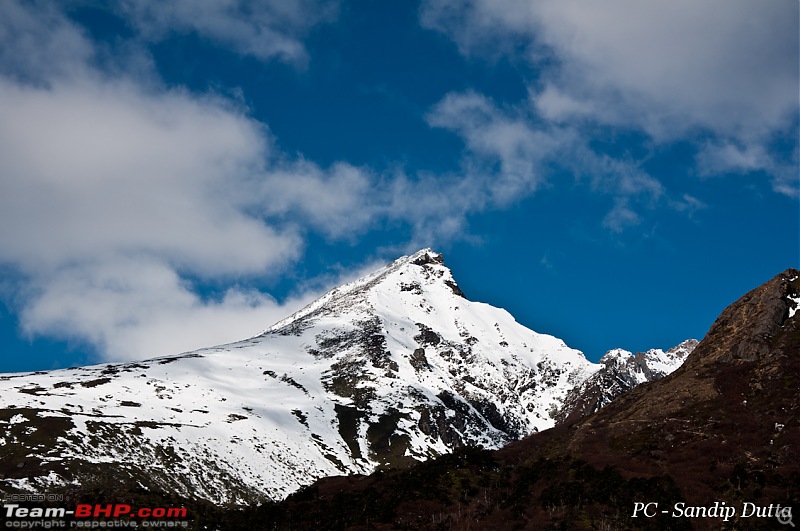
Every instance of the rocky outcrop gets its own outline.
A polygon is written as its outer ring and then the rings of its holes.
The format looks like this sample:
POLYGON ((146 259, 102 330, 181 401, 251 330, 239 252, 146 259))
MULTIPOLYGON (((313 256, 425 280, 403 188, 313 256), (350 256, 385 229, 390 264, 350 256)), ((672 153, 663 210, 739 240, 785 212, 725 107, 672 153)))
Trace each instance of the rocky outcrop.
POLYGON ((789 269, 765 284, 749 292, 725 309, 711 326, 696 356, 692 358, 690 366, 701 365, 711 361, 720 361, 726 363, 736 363, 756 361, 772 354, 778 337, 786 334, 787 322, 797 309, 800 298, 800 272, 796 269, 789 269))
POLYGON ((678 368, 698 344, 697 340, 689 339, 666 351, 655 349, 634 354, 621 349, 615 349, 605 354, 599 361, 602 367, 587 379, 569 391, 561 407, 555 412, 554 417, 557 423, 572 421, 595 412, 617 398, 623 395, 642 383, 650 382, 663 378, 678 368))

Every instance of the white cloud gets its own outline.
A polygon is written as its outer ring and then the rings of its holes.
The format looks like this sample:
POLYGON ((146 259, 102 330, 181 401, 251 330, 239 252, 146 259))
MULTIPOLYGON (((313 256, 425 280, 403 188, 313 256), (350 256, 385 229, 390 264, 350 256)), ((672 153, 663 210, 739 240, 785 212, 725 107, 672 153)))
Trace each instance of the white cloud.
POLYGON ((257 2, 238 0, 174 0, 167 2, 156 0, 124 0, 121 4, 121 9, 146 40, 159 41, 175 33, 180 34, 194 33, 202 37, 211 39, 244 55, 250 55, 262 60, 275 58, 292 63, 304 63, 307 59, 307 53, 301 39, 315 25, 332 18, 337 12, 338 2, 328 2, 320 0, 261 0, 257 2))
POLYGON ((572 96, 565 93, 552 85, 549 85, 539 93, 531 93, 531 100, 536 108, 544 118, 557 122, 562 122, 577 118, 585 118, 597 114, 597 110, 593 108, 591 102, 586 100, 581 101, 576 99, 572 96))
POLYGON ((375 177, 366 169, 358 168, 343 162, 338 163, 326 170, 313 163, 302 160, 270 170, 261 183, 264 210, 270 215, 283 216, 300 216, 310 225, 322 233, 334 238, 350 236, 365 227, 380 213, 385 211, 384 198, 375 185, 375 177))
POLYGON ((787 114, 797 107, 797 3, 792 1, 763 3, 750 0, 693 2, 686 0, 649 3, 615 0, 601 4, 571 1, 542 3, 537 28, 548 44, 556 49, 562 59, 561 89, 581 99, 598 99, 611 105, 618 120, 644 126, 653 135, 681 134, 689 127, 703 127, 724 135, 752 134, 754 130, 768 131, 786 125, 787 114))
POLYGON ((76 259, 102 258, 108 254, 158 254, 175 266, 203 275, 258 272, 297 255, 299 242, 293 231, 273 228, 247 213, 255 197, 253 179, 263 166, 267 139, 259 126, 222 103, 177 92, 147 93, 128 81, 86 79, 79 82, 52 81, 49 88, 23 86, 0 80, 0 176, 5 192, 0 199, 0 258, 29 268, 50 269, 76 259))
POLYGON ((486 210, 488 193, 484 174, 467 171, 463 174, 437 175, 426 173, 410 176, 399 170, 385 187, 385 192, 389 197, 387 212, 390 220, 408 222, 413 228, 412 245, 418 248, 433 246, 432 242, 470 239, 467 230, 467 218, 469 214, 486 210))
POLYGON ((651 133, 665 133, 700 125, 730 135, 758 129, 769 130, 786 125, 787 114, 797 108, 797 55, 798 15, 797 1, 781 0, 766 3, 749 0, 642 2, 634 0, 587 2, 580 0, 543 0, 536 2, 517 0, 480 0, 469 2, 450 0, 428 0, 423 4, 422 19, 426 25, 446 32, 466 49, 476 53, 484 45, 522 38, 527 39, 534 63, 546 69, 538 60, 544 57, 557 66, 548 69, 543 105, 590 108, 597 116, 645 125, 651 133))
POLYGON ((545 131, 534 128, 524 116, 517 112, 504 112, 484 96, 471 92, 449 94, 430 111, 427 122, 433 126, 449 129, 461 136, 471 152, 499 166, 497 171, 487 171, 494 176, 480 186, 489 193, 490 203, 499 206, 507 205, 522 196, 527 196, 534 192, 544 181, 540 166, 543 159, 562 147, 564 139, 560 138, 557 130, 545 131))
POLYGON ((264 294, 229 289, 220 301, 203 301, 178 275, 173 268, 152 258, 133 259, 127 257, 115 260, 94 261, 64 268, 52 274, 37 278, 35 293, 29 293, 21 318, 24 330, 29 334, 61 337, 86 341, 99 350, 105 360, 114 361, 140 359, 183 352, 192 349, 228 342, 254 335, 268 323, 280 319, 286 310, 294 306, 290 303, 281 305, 264 294))
POLYGON ((797 145, 791 155, 779 158, 773 156, 763 144, 749 144, 730 140, 705 143, 697 156, 697 162, 700 175, 706 177, 728 173, 746 174, 750 172, 763 172, 770 176, 773 190, 791 197, 800 197, 800 180, 797 145))
MULTIPOLYGON (((13 299, 27 334, 76 339, 92 344, 103 359, 135 359, 178 352, 254 335, 309 300, 325 286, 318 285, 279 303, 264 293, 238 286, 237 281, 276 276, 301 255, 305 229, 319 220, 305 221, 303 215, 275 217, 285 209, 263 184, 267 179, 274 189, 289 190, 295 182, 326 173, 312 164, 285 162, 279 153, 273 153, 267 127, 249 118, 245 111, 218 97, 165 89, 140 72, 103 72, 93 66, 96 50, 81 30, 49 4, 27 5, 6 1, 0 23, 0 263, 10 266, 18 283, 13 299), (219 299, 204 299, 188 278, 211 282, 223 291, 219 299)), ((327 198, 348 204, 349 186, 359 180, 356 170, 340 164, 327 172, 327 198)), ((318 223, 346 218, 344 212, 331 207, 318 223)), ((350 225, 367 222, 350 218, 350 225)))
MULTIPOLYGON (((106 361, 120 361, 152 358, 235 341, 253 336, 311 302, 327 289, 353 279, 364 272, 364 268, 328 277, 315 283, 311 289, 296 293, 281 303, 258 291, 235 286, 227 289, 218 299, 203 300, 173 268, 154 257, 109 259, 68 266, 51 275, 39 278, 36 287, 26 294, 28 301, 20 315, 26 334, 63 337, 88 342, 101 352, 106 361)), ((368 264, 367 268, 372 271, 376 264, 368 264)))
POLYGON ((0 8, 0 63, 4 75, 30 82, 42 82, 49 77, 65 75, 76 70, 83 70, 85 64, 93 55, 94 51, 92 46, 84 37, 78 28, 65 22, 63 16, 52 3, 30 2, 26 5, 12 0, 4 2, 0 8))
POLYGON ((250 336, 295 308, 298 299, 279 304, 266 295, 231 288, 220 301, 205 301, 179 276, 186 273, 207 278, 270 274, 281 270, 299 255, 303 242, 293 227, 275 228, 250 213, 261 196, 252 179, 264 158, 264 133, 246 118, 214 101, 197 100, 180 93, 147 94, 127 83, 73 85, 54 82, 49 89, 22 87, 0 80, 0 256, 0 260, 14 265, 29 282, 20 322, 28 333, 82 339, 94 344, 104 359, 135 359, 173 353, 250 336))
POLYGON ((761 146, 737 146, 731 143, 722 144, 707 144, 704 150, 699 154, 700 170, 704 175, 719 173, 723 171, 752 171, 761 169, 769 164, 769 157, 765 149, 761 146))

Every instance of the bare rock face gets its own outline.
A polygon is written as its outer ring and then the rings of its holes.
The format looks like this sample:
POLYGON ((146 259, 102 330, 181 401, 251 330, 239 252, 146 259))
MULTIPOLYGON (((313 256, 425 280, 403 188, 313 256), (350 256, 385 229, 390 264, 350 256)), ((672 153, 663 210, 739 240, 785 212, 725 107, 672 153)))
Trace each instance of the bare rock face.
POLYGON ((800 272, 796 269, 789 269, 765 284, 749 292, 725 309, 711 327, 697 356, 693 357, 690 366, 701 365, 714 360, 730 363, 757 361, 771 354, 777 337, 785 335, 787 327, 793 326, 800 298, 800 272))
POLYGON ((800 471, 800 317, 798 313, 800 274, 796 269, 788 269, 761 286, 749 292, 725 309, 682 366, 670 375, 649 385, 634 389, 594 415, 576 423, 569 445, 570 451, 599 466, 611 463, 644 474, 659 474, 667 470, 679 485, 691 485, 691 490, 683 493, 687 499, 702 503, 727 496, 752 502, 785 500, 787 483, 798 485, 800 471))
POLYGON ((640 384, 661 379, 677 369, 698 344, 697 340, 689 339, 670 349, 665 352, 659 349, 652 349, 646 352, 631 353, 621 349, 615 349, 605 354, 599 361, 601 368, 582 383, 571 389, 565 398, 563 404, 555 413, 554 417, 557 423, 572 421, 595 412, 640 384))
POLYGON ((444 261, 442 253, 426 252, 423 253, 417 253, 414 258, 411 262, 415 265, 423 266, 427 264, 436 264, 444 266, 444 261))
MULTIPOLYGON (((800 282, 797 269, 789 269, 769 282, 749 292, 725 310, 714 323, 703 341, 703 347, 688 365, 702 364, 710 360, 732 363, 753 361, 772 350, 775 336, 780 333, 789 317, 793 316, 800 301, 800 282)), ((561 408, 554 414, 558 423, 574 421, 581 417, 592 413, 641 384, 661 379, 680 367, 698 344, 697 340, 690 339, 665 352, 655 349, 634 354, 620 349, 611 350, 599 360, 602 368, 568 393, 561 408)))

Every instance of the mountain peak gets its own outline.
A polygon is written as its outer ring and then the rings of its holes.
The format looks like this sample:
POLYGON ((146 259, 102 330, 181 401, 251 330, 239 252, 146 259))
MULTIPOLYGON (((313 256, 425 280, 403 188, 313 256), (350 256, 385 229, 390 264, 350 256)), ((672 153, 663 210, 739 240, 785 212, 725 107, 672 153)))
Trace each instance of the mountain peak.
MULTIPOLYGON (((322 480, 302 495, 290 499, 275 512, 276 526, 324 521, 328 527, 378 526, 401 522, 416 528, 471 528, 568 529, 693 528, 697 529, 742 528, 777 529, 800 495, 800 460, 796 459, 800 441, 800 398, 797 393, 800 370, 800 318, 796 315, 800 301, 800 273, 790 269, 728 306, 683 366, 669 376, 630 391, 595 414, 508 445, 496 453, 462 452, 404 471, 348 480, 322 480), (631 519, 632 500, 652 500, 659 510, 650 523, 631 519), (684 513, 680 522, 661 507, 701 508, 703 512, 684 513), (381 515, 360 510, 365 506, 381 508, 381 515), (788 507, 787 511, 776 515, 772 507, 788 507), (756 508, 750 515, 738 509, 749 506, 756 508), (725 519, 716 508, 725 505, 725 519)), ((606 356, 609 362, 629 360, 633 355, 617 349, 606 356)), ((669 351, 676 353, 692 348, 695 342, 690 340, 669 351)))
POLYGON ((565 398, 562 406, 556 414, 556 421, 561 422, 575 420, 598 410, 642 383, 658 380, 670 374, 680 367, 688 356, 698 344, 697 340, 689 339, 668 350, 654 349, 634 354, 621 348, 609 350, 599 361, 600 369, 580 384, 571 389, 565 398))
POLYGON ((371 305, 367 300, 369 293, 379 291, 396 296, 400 292, 410 291, 417 295, 436 296, 431 293, 432 286, 437 285, 445 291, 462 298, 466 297, 454 280, 451 272, 444 264, 443 256, 428 247, 409 255, 401 257, 381 268, 358 279, 332 289, 310 304, 286 318, 270 326, 262 335, 273 332, 284 333, 296 329, 299 323, 320 314, 328 314, 345 312, 360 311, 371 305))
POLYGON ((437 253, 429 248, 425 248, 405 258, 411 263, 416 265, 437 264, 444 265, 443 255, 441 253, 437 253))
MULTIPOLYGON (((53 483, 67 485, 86 470, 97 472, 104 487, 115 490, 119 484, 138 484, 195 498, 236 503, 278 499, 322 476, 366 473, 379 468, 403 466, 466 446, 496 447, 553 426, 569 391, 601 369, 559 339, 521 326, 507 311, 465 298, 439 252, 423 249, 329 292, 256 338, 167 358, 0 378, 0 398, 13 406, 0 410, 0 422, 10 426, 15 455, 41 455, 41 460, 26 458, 27 468, 4 467, 0 458, 0 485, 41 490, 53 483), (129 462, 166 471, 152 478, 137 475, 145 466, 126 467, 129 462), (177 470, 169 465, 175 458, 187 465, 177 470), (50 464, 54 452, 64 458, 50 464), (45 446, 47 454, 35 453, 45 446)), ((12 439, 6 436, 6 456, 12 439)))

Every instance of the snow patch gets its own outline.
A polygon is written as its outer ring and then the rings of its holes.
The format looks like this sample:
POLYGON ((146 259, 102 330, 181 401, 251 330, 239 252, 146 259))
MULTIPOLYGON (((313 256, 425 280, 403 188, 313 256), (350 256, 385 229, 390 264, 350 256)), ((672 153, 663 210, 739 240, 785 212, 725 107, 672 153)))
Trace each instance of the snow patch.
POLYGON ((799 307, 800 309, 800 296, 794 297, 788 296, 789 301, 793 302, 795 304, 792 306, 790 306, 789 311, 789 318, 793 318, 795 314, 798 310, 799 307))

